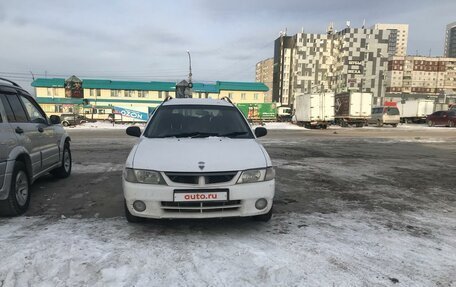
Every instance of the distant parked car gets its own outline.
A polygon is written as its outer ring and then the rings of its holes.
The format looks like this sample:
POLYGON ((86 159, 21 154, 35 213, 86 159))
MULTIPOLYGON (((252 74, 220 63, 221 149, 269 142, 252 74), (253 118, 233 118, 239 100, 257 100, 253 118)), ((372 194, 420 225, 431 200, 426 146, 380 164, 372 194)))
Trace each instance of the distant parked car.
POLYGON ((89 120, 85 117, 81 115, 75 114, 63 114, 60 116, 61 120, 61 124, 64 126, 78 125, 84 123, 88 121, 89 120))
POLYGON ((400 114, 398 108, 394 106, 379 106, 381 107, 376 107, 372 108, 371 118, 368 121, 369 124, 375 124, 379 127, 380 127, 386 124, 391 125, 396 128, 400 121, 400 114))
POLYGON ((456 110, 450 110, 448 111, 437 111, 432 114, 427 116, 426 121, 428 125, 428 126, 432 127, 433 126, 442 126, 455 127, 456 125, 456 110))

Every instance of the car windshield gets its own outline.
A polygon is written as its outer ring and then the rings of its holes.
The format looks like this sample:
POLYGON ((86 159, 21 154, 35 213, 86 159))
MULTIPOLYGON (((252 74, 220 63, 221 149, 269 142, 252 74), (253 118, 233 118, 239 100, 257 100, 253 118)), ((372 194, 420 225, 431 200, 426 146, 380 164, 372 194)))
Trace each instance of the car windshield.
POLYGON ((387 111, 387 115, 399 115, 399 110, 396 108, 388 108, 387 111))
POLYGON ((242 138, 253 138, 252 132, 240 112, 235 107, 208 105, 171 105, 160 107, 155 113, 143 135, 149 138, 184 137, 190 137, 194 138, 215 136, 219 137, 242 138))

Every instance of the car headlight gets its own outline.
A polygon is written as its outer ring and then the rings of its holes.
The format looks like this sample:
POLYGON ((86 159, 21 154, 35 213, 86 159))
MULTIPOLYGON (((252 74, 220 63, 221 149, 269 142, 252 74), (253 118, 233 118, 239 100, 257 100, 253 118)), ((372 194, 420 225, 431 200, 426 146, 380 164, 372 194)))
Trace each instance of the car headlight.
POLYGON ((245 183, 251 183, 256 182, 267 181, 271 180, 275 178, 275 171, 273 167, 269 167, 265 169, 258 169, 246 170, 242 172, 237 182, 238 184, 245 183))
POLYGON ((137 169, 125 168, 124 173, 124 179, 128 182, 136 183, 151 184, 166 184, 163 178, 159 172, 151 170, 145 170, 137 169))

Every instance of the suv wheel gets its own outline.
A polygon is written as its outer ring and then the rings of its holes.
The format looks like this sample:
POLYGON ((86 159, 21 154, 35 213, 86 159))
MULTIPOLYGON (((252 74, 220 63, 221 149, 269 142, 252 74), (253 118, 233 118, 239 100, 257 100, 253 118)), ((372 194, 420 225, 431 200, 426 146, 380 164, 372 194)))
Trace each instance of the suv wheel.
POLYGON ((430 119, 427 123, 429 127, 433 127, 434 126, 434 122, 431 120, 430 119))
POLYGON ((0 215, 7 216, 16 216, 22 214, 26 212, 29 206, 30 202, 30 188, 29 179, 26 170, 25 165, 21 162, 16 162, 14 166, 10 188, 8 198, 0 201, 0 215))
POLYGON ((254 216, 253 219, 257 221, 266 222, 270 221, 271 217, 272 218, 273 209, 272 206, 268 213, 260 215, 254 216))
POLYGON ((63 120, 62 125, 66 127, 70 125, 68 121, 64 121, 63 120))
POLYGON ((139 223, 144 221, 144 218, 135 216, 131 214, 129 210, 128 209, 126 202, 124 202, 125 214, 125 216, 128 222, 133 223, 139 223))
POLYGON ((68 143, 65 143, 64 148, 61 167, 55 169, 50 172, 53 175, 59 178, 65 178, 69 176, 70 176, 72 168, 72 160, 70 148, 68 143))

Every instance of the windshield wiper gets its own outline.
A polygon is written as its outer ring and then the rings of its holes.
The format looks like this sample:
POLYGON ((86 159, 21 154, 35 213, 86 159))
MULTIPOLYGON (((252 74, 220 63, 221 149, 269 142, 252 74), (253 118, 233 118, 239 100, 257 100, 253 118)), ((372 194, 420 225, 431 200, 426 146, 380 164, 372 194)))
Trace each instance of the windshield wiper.
POLYGON ((244 135, 248 133, 249 132, 236 131, 238 132, 233 132, 225 134, 217 135, 220 137, 235 137, 239 135, 244 135))
POLYGON ((215 133, 196 132, 193 132, 189 133, 181 133, 166 135, 160 136, 160 138, 166 138, 170 137, 183 138, 188 137, 193 138, 208 137, 212 136, 216 136, 219 134, 215 133))

